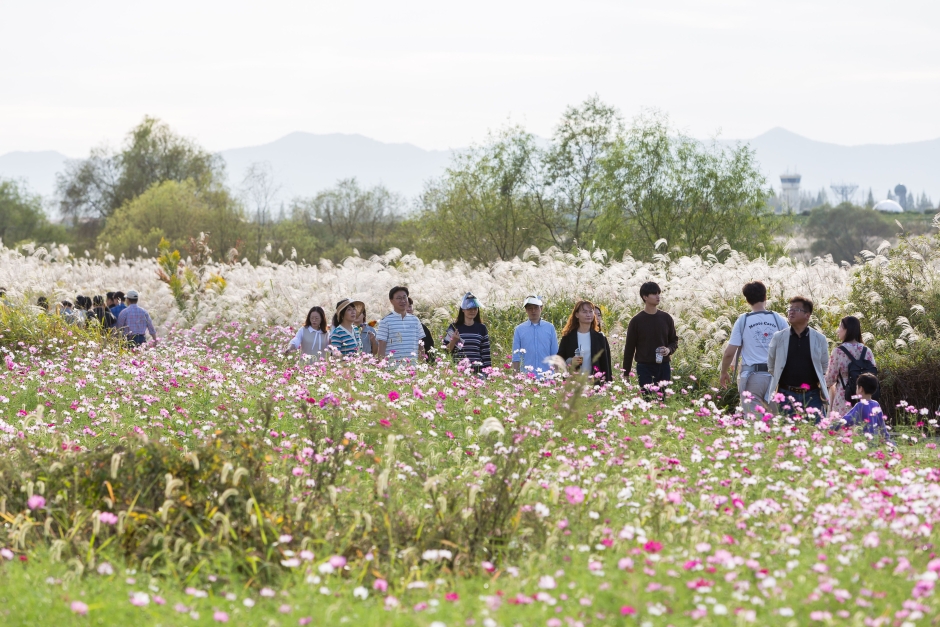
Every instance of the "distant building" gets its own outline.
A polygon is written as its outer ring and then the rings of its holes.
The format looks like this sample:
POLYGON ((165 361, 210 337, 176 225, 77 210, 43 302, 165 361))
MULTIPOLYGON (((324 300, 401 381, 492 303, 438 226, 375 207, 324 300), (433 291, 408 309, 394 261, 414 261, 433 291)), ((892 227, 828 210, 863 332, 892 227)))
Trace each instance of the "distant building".
POLYGON ((874 205, 873 210, 889 213, 903 213, 904 211, 903 207, 897 202, 893 200, 887 199, 881 201, 874 205))
POLYGON ((780 174, 781 186, 781 194, 780 198, 784 212, 798 213, 800 209, 800 188, 801 174, 792 173, 780 174))
POLYGON ((894 194, 903 211, 904 210, 908 209, 908 191, 906 187, 902 184, 898 184, 894 189, 894 194))

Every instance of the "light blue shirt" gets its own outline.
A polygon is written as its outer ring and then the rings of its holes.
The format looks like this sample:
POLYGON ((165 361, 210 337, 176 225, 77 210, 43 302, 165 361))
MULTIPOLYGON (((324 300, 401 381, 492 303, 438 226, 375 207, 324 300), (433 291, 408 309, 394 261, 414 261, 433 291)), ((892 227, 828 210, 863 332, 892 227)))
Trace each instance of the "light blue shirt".
POLYGON ((526 371, 530 370, 536 373, 539 377, 552 370, 550 365, 545 362, 546 358, 558 354, 558 341, 555 327, 550 323, 542 319, 538 324, 534 324, 527 320, 514 329, 512 362, 521 362, 521 370, 526 371))

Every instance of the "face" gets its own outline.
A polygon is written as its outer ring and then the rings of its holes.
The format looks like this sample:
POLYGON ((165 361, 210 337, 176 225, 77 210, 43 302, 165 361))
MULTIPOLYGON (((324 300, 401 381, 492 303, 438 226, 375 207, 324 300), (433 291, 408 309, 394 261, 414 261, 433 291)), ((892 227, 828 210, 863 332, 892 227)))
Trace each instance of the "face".
POLYGON ((579 309, 576 315, 576 317, 581 324, 591 324, 595 319, 595 310, 590 304, 584 303, 579 309))
POLYGON ((802 325, 808 323, 811 315, 804 309, 804 305, 801 303, 793 303, 788 306, 787 315, 788 320, 791 325, 796 324, 802 325))
POLYGON ((526 313, 530 321, 535 322, 539 322, 541 315, 542 307, 532 304, 530 304, 525 306, 526 313))
POLYGON ((355 313, 354 315, 354 319, 357 324, 364 324, 365 320, 366 314, 364 309, 360 309, 354 308, 355 313))
POLYGON ((406 309, 406 312, 413 315, 414 310, 413 307, 413 303, 409 302, 406 309))
POLYGON ((399 291, 394 294, 391 300, 391 302, 396 311, 402 312, 406 311, 409 305, 408 300, 408 294, 403 291, 399 291))
POLYGON ((464 321, 468 323, 473 320, 475 320, 479 312, 479 308, 470 308, 468 309, 463 309, 464 317, 464 321))
POLYGON ((840 342, 844 342, 845 341, 846 331, 845 327, 840 323, 840 325, 838 328, 837 332, 837 336, 840 342))
POLYGON ((659 306, 661 299, 661 294, 652 294, 642 297, 645 304, 659 306))
POLYGON ((357 311, 355 307, 350 306, 345 309, 343 313, 343 321, 349 323, 355 323, 358 315, 357 311))
POLYGON ((319 329, 321 325, 322 319, 318 312, 315 311, 310 313, 308 320, 309 324, 314 328, 319 329))

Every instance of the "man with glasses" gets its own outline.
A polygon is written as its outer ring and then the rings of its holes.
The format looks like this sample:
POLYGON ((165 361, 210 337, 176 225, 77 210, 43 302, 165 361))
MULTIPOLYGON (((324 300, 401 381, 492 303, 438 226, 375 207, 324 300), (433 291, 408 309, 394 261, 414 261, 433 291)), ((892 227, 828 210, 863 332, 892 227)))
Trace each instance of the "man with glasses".
POLYGON ((379 323, 376 333, 376 337, 378 344, 378 353, 377 358, 381 361, 387 357, 390 363, 400 363, 406 359, 415 364, 418 360, 425 361, 425 352, 422 343, 424 332, 422 325, 418 318, 408 313, 409 299, 409 292, 407 288, 402 286, 394 286, 389 293, 389 299, 394 311, 383 318, 379 323))
POLYGON ((802 296, 796 296, 790 299, 787 314, 790 329, 775 333, 768 349, 768 369, 774 375, 764 401, 770 402, 777 392, 786 398, 780 405, 785 414, 792 416, 797 413, 799 404, 806 415, 813 414, 817 424, 823 416, 823 403, 829 401, 827 389, 823 383, 828 366, 828 340, 823 334, 809 327, 813 306, 812 300, 802 296))

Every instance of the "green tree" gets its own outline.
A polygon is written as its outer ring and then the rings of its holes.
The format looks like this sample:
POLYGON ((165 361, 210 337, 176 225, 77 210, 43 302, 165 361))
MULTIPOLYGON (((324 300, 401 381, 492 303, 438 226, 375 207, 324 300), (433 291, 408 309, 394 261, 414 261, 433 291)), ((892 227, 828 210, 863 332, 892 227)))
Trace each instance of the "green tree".
POLYGON ((540 211, 533 188, 533 161, 537 153, 534 136, 519 127, 511 127, 492 135, 487 143, 458 154, 440 179, 430 182, 421 199, 421 215, 414 224, 422 233, 419 252, 433 258, 462 259, 485 263, 499 259, 506 260, 520 255, 526 248, 544 239, 549 229, 540 211))
POLYGON ((623 123, 618 109, 604 103, 596 95, 589 98, 579 106, 567 108, 554 132, 551 145, 544 154, 534 152, 534 158, 541 158, 534 205, 538 219, 544 231, 551 238, 551 242, 565 252, 578 245, 583 247, 594 234, 594 224, 599 214, 595 200, 596 182, 600 176, 602 160, 623 132, 623 123))
POLYGON ((894 234, 896 230, 891 220, 878 212, 848 203, 843 203, 835 207, 824 206, 813 209, 804 226, 804 232, 812 240, 811 251, 816 256, 831 254, 835 262, 853 262, 862 250, 869 250, 877 246, 881 240, 894 234))
POLYGON ((136 127, 130 131, 120 152, 114 153, 103 147, 93 149, 87 159, 71 162, 58 177, 57 188, 62 215, 76 220, 89 219, 102 223, 128 201, 132 200, 160 182, 192 180, 197 189, 208 189, 222 183, 225 165, 220 157, 207 152, 193 142, 174 133, 166 123, 148 116, 136 127))
POLYGON ((208 233, 207 245, 219 257, 225 256, 233 249, 238 249, 249 233, 240 205, 223 189, 200 190, 196 182, 189 180, 178 182, 170 180, 155 184, 139 196, 121 206, 107 221, 103 230, 98 237, 98 246, 115 256, 135 257, 141 254, 156 254, 161 240, 167 240, 169 248, 186 250, 192 238, 198 237, 200 233, 208 233))
POLYGON ((707 146, 672 129, 665 114, 653 113, 638 117, 625 135, 619 139, 602 160, 603 174, 597 182, 597 198, 604 204, 600 230, 609 236, 601 245, 617 255, 629 250, 635 257, 648 258, 654 253, 660 240, 668 242, 669 248, 683 254, 698 254, 707 246, 714 249, 726 243, 736 250, 753 253, 767 250, 781 224, 767 204, 768 193, 753 152, 747 145, 727 150, 716 143, 707 146))
POLYGON ((0 243, 8 247, 12 247, 19 243, 32 240, 41 243, 64 243, 67 239, 67 234, 61 226, 49 224, 42 206, 41 199, 38 195, 30 194, 24 186, 12 180, 0 179, 0 243))

